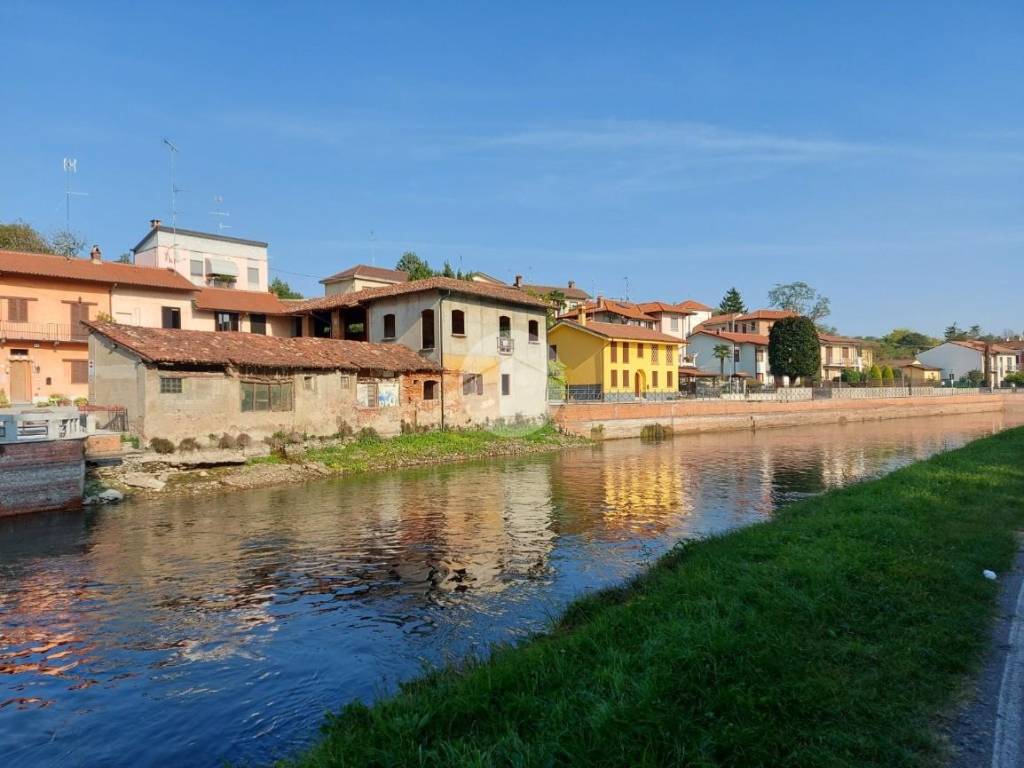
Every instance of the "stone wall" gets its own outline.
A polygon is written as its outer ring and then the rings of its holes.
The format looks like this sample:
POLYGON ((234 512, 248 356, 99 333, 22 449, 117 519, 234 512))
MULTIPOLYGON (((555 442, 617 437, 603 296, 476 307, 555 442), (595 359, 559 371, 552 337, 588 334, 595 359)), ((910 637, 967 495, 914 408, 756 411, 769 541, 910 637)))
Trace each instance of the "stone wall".
POLYGON ((929 396, 846 401, 820 400, 793 402, 745 402, 714 400, 688 400, 667 402, 601 403, 551 405, 551 416, 558 425, 570 433, 589 436, 592 428, 600 427, 605 438, 638 437, 644 426, 657 423, 670 428, 677 434, 840 423, 858 421, 1000 411, 1007 407, 1024 409, 1024 395, 956 395, 938 398, 929 396))
POLYGON ((0 517, 29 512, 75 509, 81 506, 84 483, 83 439, 0 444, 0 517))

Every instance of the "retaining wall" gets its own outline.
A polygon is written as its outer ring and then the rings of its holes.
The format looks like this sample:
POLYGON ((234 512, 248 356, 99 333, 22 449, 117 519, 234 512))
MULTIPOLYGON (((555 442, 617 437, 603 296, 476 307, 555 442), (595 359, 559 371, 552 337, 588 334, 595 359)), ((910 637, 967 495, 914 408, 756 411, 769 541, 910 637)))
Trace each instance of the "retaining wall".
POLYGON ((0 517, 29 512, 74 509, 80 507, 84 488, 84 455, 82 439, 60 440, 0 444, 0 517))
POLYGON ((985 395, 923 396, 842 401, 824 400, 789 402, 747 402, 712 400, 688 400, 667 402, 589 403, 551 405, 551 418, 562 428, 571 433, 589 436, 593 427, 601 427, 605 439, 638 437, 644 426, 657 423, 669 427, 677 434, 828 424, 885 419, 994 412, 1010 407, 1024 409, 1024 395, 985 395))

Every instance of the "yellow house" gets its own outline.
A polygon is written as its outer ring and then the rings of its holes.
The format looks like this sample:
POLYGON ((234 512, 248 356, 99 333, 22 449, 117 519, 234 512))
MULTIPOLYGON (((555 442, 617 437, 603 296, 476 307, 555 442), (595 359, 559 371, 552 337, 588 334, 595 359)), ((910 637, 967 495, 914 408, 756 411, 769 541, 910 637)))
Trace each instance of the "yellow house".
POLYGON ((612 323, 588 321, 584 313, 578 322, 562 319, 547 332, 552 356, 565 366, 565 375, 570 399, 632 400, 636 398, 665 399, 679 391, 677 378, 682 340, 648 328, 612 323))

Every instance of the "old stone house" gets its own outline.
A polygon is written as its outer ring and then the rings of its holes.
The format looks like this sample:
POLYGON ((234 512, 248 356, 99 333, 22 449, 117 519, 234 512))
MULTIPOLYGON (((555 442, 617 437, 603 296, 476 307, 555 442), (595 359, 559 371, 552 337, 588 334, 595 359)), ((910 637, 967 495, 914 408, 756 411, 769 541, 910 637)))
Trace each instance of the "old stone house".
POLYGON ((126 407, 130 431, 146 440, 159 436, 176 442, 189 437, 200 439, 210 435, 246 433, 256 440, 277 432, 296 432, 321 436, 370 426, 382 435, 399 434, 404 423, 415 428, 464 425, 472 421, 464 410, 457 375, 442 376, 440 366, 403 345, 311 338, 285 338, 237 332, 214 332, 148 328, 89 322, 90 399, 94 404, 126 407))

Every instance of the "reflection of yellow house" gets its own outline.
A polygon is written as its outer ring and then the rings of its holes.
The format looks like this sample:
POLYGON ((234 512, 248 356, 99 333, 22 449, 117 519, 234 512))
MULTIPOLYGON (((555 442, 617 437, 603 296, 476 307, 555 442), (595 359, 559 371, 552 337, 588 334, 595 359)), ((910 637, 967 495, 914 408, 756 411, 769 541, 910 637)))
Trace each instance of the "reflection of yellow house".
POLYGON ((578 322, 562 319, 548 331, 548 340, 554 357, 564 365, 569 397, 585 399, 626 400, 636 398, 663 399, 678 391, 677 371, 682 340, 648 328, 589 321, 584 313, 578 322))

